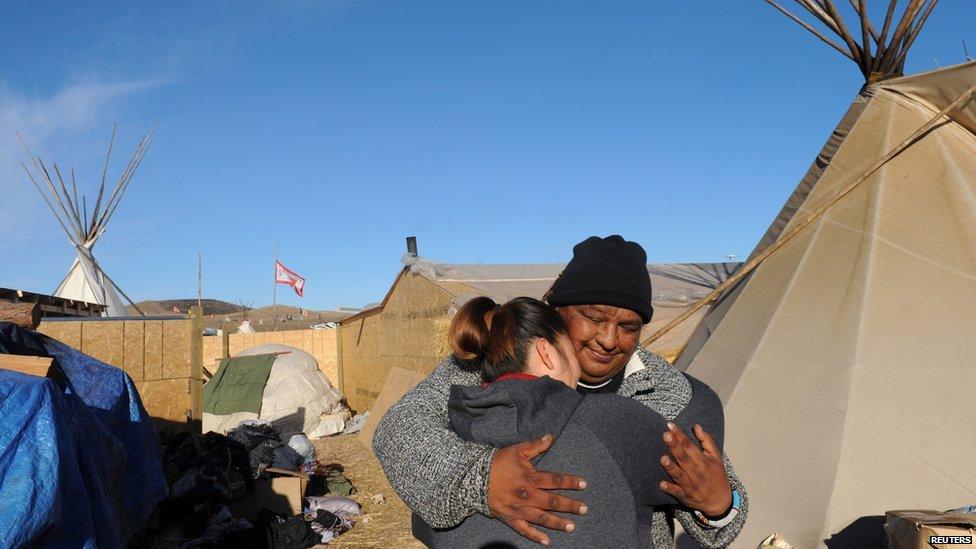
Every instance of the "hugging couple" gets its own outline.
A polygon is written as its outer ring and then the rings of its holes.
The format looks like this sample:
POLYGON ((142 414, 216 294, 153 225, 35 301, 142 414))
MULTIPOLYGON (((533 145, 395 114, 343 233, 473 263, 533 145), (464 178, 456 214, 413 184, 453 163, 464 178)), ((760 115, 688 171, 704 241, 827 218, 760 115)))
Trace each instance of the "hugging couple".
POLYGON ((618 236, 590 238, 574 246, 573 257, 542 302, 525 296, 500 305, 483 296, 464 303, 452 321, 449 337, 454 353, 390 409, 376 430, 372 446, 394 488, 414 512, 413 534, 428 546, 456 548, 558 546, 587 547, 674 547, 674 518, 700 546, 711 548, 730 545, 743 526, 747 512, 746 493, 723 452, 724 417, 720 401, 708 386, 674 368, 670 363, 638 345, 641 329, 653 317, 651 283, 642 246, 618 236))

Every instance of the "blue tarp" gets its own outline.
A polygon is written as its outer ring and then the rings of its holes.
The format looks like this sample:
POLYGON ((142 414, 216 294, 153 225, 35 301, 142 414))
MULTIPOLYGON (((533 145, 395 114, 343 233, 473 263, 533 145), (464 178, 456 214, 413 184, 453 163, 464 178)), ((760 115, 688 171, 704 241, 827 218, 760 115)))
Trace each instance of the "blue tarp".
POLYGON ((11 324, 0 323, 0 353, 54 357, 55 367, 50 379, 0 370, 0 546, 99 547, 123 547, 167 493, 157 433, 140 400, 132 381, 126 373, 47 337, 22 330, 11 324))

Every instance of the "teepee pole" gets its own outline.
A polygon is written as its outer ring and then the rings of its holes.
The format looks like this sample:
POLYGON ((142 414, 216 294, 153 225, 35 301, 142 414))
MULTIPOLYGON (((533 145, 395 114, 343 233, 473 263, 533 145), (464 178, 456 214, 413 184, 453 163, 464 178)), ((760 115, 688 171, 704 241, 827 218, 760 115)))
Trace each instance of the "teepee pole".
POLYGON ((78 209, 75 203, 72 202, 71 196, 67 189, 64 179, 57 164, 52 162, 52 164, 61 189, 61 194, 68 205, 68 209, 76 223, 79 227, 83 227, 84 225, 78 213, 78 209))
POLYGON ((830 208, 859 186, 889 161, 900 154, 931 130, 950 112, 972 98, 976 92, 976 84, 964 92, 945 108, 930 119, 872 165, 862 174, 815 209, 791 230, 783 235, 757 256, 741 267, 736 273, 683 313, 646 339, 642 344, 649 345, 689 318, 702 308, 716 300, 727 290, 732 287, 758 267, 761 263, 789 242, 830 208))
MULTIPOLYGON (((104 193, 105 185, 110 159, 112 152, 117 129, 117 125, 113 123, 113 126, 107 151, 99 186, 99 191, 92 217, 88 226, 88 232, 90 233, 94 231, 96 221, 104 193)), ((86 223, 90 220, 86 219, 86 223)))
POLYGON ((792 20, 800 25, 828 45, 852 61, 856 61, 852 55, 841 46, 827 37, 821 32, 808 23, 781 6, 773 0, 764 0, 792 20))
POLYGON ((31 182, 38 191, 54 216, 60 226, 61 226, 69 240, 74 244, 77 237, 71 232, 63 221, 46 194, 44 192, 34 178, 30 171, 22 161, 21 165, 31 182))
POLYGON ((99 232, 104 230, 121 201, 127 189, 136 170, 140 164, 152 140, 152 136, 158 124, 154 124, 142 139, 138 145, 123 173, 120 177, 113 192, 110 196, 104 212, 98 220, 97 224, 93 224, 94 229, 99 232))
MULTIPOLYGON (((105 230, 109 219, 118 207, 128 187, 150 144, 156 125, 154 124, 141 140, 110 194, 106 194, 105 187, 117 129, 113 128, 93 209, 89 215, 87 196, 83 193, 79 195, 74 169, 70 169, 70 188, 58 163, 51 164, 53 172, 44 161, 32 154, 23 137, 17 133, 33 169, 24 162, 20 163, 29 180, 38 192, 71 243, 76 247, 79 257, 84 256, 84 271, 85 279, 95 299, 99 299, 107 304, 124 305, 116 294, 112 293, 112 303, 108 303, 109 285, 141 314, 145 315, 126 294, 98 265, 91 253, 91 248, 105 230), (94 272, 86 267, 91 262, 94 272)), ((60 291, 71 277, 74 270, 69 269, 68 275, 64 278, 56 291, 60 291)))

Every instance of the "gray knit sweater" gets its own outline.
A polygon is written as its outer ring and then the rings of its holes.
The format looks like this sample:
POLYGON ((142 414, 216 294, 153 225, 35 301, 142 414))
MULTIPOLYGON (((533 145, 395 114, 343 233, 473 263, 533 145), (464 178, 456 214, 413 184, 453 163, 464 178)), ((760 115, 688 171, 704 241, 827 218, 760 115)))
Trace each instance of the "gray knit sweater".
MULTIPOLYGON (((456 525, 475 512, 490 516, 487 501, 487 490, 493 447, 463 440, 451 430, 448 415, 448 399, 452 385, 478 385, 481 377, 477 371, 466 371, 449 356, 428 378, 406 394, 381 420, 373 439, 373 446, 388 478, 403 500, 428 524, 436 528, 448 528, 456 525)), ((645 368, 627 376, 617 393, 632 398, 672 421, 690 401, 692 392, 688 380, 666 361, 642 348, 637 349, 645 368)), ((658 548, 674 547, 673 519, 677 519, 692 538, 705 548, 724 547, 733 541, 743 526, 748 510, 748 496, 725 456, 725 468, 733 488, 738 490, 742 498, 742 506, 736 520, 722 528, 709 528, 698 523, 691 511, 675 506, 659 508, 652 514, 651 546, 658 548)))

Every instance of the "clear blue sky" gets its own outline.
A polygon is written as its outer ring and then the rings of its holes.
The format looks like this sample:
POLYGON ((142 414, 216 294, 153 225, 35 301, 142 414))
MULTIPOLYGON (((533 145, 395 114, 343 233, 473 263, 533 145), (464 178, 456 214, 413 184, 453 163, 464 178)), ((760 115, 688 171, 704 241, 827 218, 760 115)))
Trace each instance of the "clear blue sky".
MULTIPOLYGON (((273 245, 279 240, 283 262, 309 279, 303 301, 281 286, 281 301, 314 309, 379 301, 399 269, 405 236, 417 235, 422 255, 449 262, 520 263, 567 261, 573 244, 589 235, 619 233, 644 245, 651 261, 721 261, 729 254, 747 255, 859 89, 862 80, 855 66, 759 0, 683 2, 384 2, 361 0, 293 1, 267 2, 17 2, 6 6, 0 25, 0 255, 0 286, 50 293, 66 271, 74 253, 19 168, 22 153, 13 132, 20 131, 39 156, 78 168, 79 179, 93 188, 112 122, 120 123, 115 174, 143 132, 158 119, 156 139, 95 255, 106 269, 135 300, 195 296, 197 252, 204 253, 206 297, 270 303, 273 245)), ((909 59, 908 73, 963 62, 962 39, 976 53, 976 7, 971 0, 944 0, 937 9, 909 59)))

